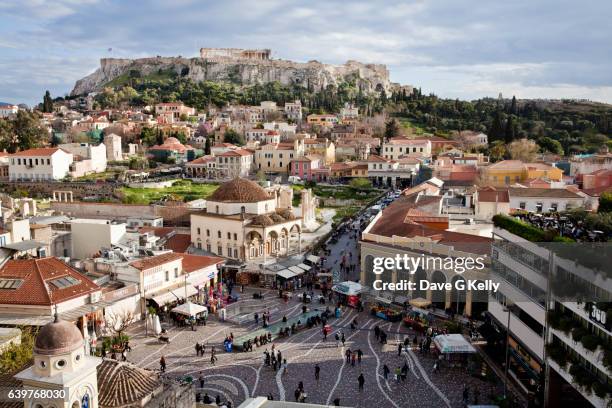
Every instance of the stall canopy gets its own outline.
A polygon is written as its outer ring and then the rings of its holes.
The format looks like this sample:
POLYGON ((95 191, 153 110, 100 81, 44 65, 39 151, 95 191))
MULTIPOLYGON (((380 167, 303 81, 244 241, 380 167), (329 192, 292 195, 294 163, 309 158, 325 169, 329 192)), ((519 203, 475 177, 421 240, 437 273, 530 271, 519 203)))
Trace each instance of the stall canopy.
POLYGON ((299 263, 301 264, 296 265, 300 268, 306 271, 307 271, 311 270, 311 266, 307 265, 303 263, 299 263))
POLYGON ((284 269, 276 273, 276 275, 284 279, 289 279, 295 277, 296 275, 295 273, 288 269, 284 269))
POLYGON ((333 286, 332 289, 334 291, 349 296, 357 295, 365 291, 365 287, 358 283, 350 281, 339 283, 333 286))
POLYGON ((475 353, 476 351, 474 347, 467 341, 463 335, 459 334, 448 334, 446 335, 439 335, 434 338, 434 343, 441 353, 475 353))
POLYGON ((313 265, 316 264, 320 261, 320 257, 315 255, 308 255, 305 260, 313 264, 313 265))
POLYGON ((172 312, 188 316, 195 316, 201 313, 205 313, 208 311, 207 307, 189 302, 188 302, 171 309, 172 312))
POLYGON ((291 266, 286 269, 288 269, 293 272, 296 276, 299 275, 303 274, 306 271, 298 266, 291 266))

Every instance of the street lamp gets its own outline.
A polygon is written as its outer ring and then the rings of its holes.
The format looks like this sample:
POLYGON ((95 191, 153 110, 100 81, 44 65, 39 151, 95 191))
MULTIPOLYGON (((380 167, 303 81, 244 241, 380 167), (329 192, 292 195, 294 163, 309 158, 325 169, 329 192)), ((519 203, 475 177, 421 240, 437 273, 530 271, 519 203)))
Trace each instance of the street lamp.
POLYGON ((510 323, 511 311, 512 303, 506 299, 506 305, 503 310, 508 313, 507 320, 506 342, 505 359, 505 363, 504 386, 504 399, 508 398, 507 397, 508 372, 509 366, 509 351, 510 329, 510 323))

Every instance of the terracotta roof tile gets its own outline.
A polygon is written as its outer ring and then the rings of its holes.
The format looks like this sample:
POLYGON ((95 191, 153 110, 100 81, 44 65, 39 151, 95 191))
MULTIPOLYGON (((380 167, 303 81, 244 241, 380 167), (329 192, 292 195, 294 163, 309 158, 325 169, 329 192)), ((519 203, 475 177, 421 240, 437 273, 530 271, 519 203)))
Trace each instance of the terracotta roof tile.
POLYGON ((140 270, 144 270, 148 269, 165 264, 166 263, 181 259, 183 255, 177 253, 171 252, 135 261, 129 263, 129 265, 135 268, 140 270))
POLYGON ((0 304, 40 305, 49 306, 88 294, 100 290, 100 287, 88 278, 57 258, 49 257, 38 259, 8 260, 0 270, 0 279, 19 279, 24 281, 17 289, 0 289, 0 304), (78 283, 60 289, 50 281, 66 277, 76 279, 78 283))
POLYGON ((224 263, 225 261, 222 257, 209 256, 205 256, 189 254, 183 254, 183 268, 185 272, 191 272, 195 271, 214 265, 218 265, 224 263))

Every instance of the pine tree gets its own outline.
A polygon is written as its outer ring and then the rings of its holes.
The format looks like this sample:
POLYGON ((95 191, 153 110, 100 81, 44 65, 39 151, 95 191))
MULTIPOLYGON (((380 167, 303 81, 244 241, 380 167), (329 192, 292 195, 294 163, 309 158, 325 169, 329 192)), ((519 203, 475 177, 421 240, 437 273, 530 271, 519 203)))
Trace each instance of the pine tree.
POLYGON ((512 115, 518 115, 518 108, 517 101, 515 96, 513 96, 511 103, 510 109, 509 113, 512 115))
POLYGON ((49 90, 48 89, 45 93, 44 98, 43 96, 42 111, 45 113, 49 113, 53 112, 53 101, 50 94, 49 90))
POLYGON ((515 138, 515 127, 513 117, 511 114, 506 121, 506 126, 504 138, 506 144, 508 144, 512 142, 515 138))
POLYGON ((491 127, 489 130, 489 139, 492 141, 501 140, 505 137, 505 133, 502 118, 502 114, 499 110, 495 113, 491 127))
POLYGON ((210 137, 206 137, 206 139, 204 151, 206 155, 209 155, 211 151, 211 142, 210 137))
POLYGON ((394 137, 399 136, 400 132, 400 129, 398 124, 396 120, 395 119, 391 119, 386 123, 384 136, 388 139, 394 137))

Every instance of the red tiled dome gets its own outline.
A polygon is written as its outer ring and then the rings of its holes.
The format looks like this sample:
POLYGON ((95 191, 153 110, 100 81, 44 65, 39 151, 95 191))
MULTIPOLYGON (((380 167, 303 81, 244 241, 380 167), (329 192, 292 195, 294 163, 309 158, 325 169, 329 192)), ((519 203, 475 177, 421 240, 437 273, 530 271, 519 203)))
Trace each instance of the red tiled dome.
POLYGON ((209 199, 210 201, 246 203, 263 201, 272 199, 264 189, 255 182, 241 178, 236 178, 221 185, 212 195, 209 199))

